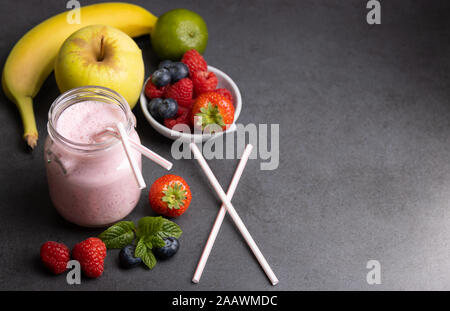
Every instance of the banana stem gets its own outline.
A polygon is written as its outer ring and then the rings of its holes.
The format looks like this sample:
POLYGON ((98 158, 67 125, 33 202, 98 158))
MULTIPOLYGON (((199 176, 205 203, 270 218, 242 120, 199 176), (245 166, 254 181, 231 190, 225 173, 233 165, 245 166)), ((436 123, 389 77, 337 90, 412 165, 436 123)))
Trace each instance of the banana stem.
POLYGON ((33 149, 37 144, 38 136, 38 132, 36 127, 36 123, 33 108, 33 99, 30 97, 23 97, 17 99, 17 106, 19 110, 22 120, 24 127, 24 134, 23 136, 29 146, 33 149))

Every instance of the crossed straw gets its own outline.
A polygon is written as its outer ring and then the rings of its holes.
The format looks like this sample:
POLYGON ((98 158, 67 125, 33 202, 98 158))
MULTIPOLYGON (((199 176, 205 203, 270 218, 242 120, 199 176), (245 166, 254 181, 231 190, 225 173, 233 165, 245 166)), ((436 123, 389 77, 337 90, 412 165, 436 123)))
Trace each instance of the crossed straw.
POLYGON ((217 179, 211 170, 203 156, 195 143, 190 143, 190 148, 201 167, 215 191, 223 203, 218 213, 212 229, 202 253, 192 280, 193 283, 199 283, 202 274, 212 248, 226 213, 228 212, 236 226, 252 251, 264 271, 272 284, 272 285, 276 285, 279 281, 262 253, 243 222, 230 201, 231 201, 241 176, 253 147, 251 144, 248 144, 245 149, 228 189, 228 193, 226 195, 217 179))

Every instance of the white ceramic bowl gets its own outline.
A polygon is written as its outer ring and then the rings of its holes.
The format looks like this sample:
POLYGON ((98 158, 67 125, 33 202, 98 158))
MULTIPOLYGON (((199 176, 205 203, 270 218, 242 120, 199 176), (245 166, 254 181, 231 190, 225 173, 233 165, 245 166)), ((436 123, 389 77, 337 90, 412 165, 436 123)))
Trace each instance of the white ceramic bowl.
POLYGON ((232 126, 224 132, 215 134, 193 134, 183 133, 168 128, 154 119, 148 110, 148 101, 144 93, 145 84, 147 83, 148 79, 145 82, 140 98, 140 102, 141 108, 146 118, 152 127, 158 132, 164 136, 173 140, 180 139, 184 141, 190 141, 199 142, 214 138, 219 135, 233 131, 236 129, 235 124, 240 114, 242 106, 242 98, 238 87, 230 77, 220 70, 212 66, 208 66, 208 70, 216 75, 218 80, 218 84, 217 88, 225 88, 230 91, 233 97, 235 109, 235 116, 232 126))

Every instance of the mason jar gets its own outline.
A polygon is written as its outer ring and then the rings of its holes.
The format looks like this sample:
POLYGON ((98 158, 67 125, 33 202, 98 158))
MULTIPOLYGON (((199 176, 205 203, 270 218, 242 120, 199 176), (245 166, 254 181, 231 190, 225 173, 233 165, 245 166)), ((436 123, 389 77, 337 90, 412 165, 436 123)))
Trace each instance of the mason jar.
MULTIPOLYGON (((61 216, 67 220, 80 226, 93 227, 101 227, 109 225, 127 216, 134 208, 139 200, 141 191, 138 187, 129 162, 120 140, 113 136, 106 134, 101 137, 101 132, 108 126, 113 126, 117 122, 122 122, 129 137, 140 143, 139 137, 135 129, 135 118, 128 104, 124 98, 112 90, 106 88, 94 86, 87 86, 70 90, 57 98, 53 103, 49 111, 47 128, 48 134, 45 143, 45 152, 44 156, 50 197, 54 206, 61 216)), ((132 148, 131 154, 141 170, 141 154, 132 148)))

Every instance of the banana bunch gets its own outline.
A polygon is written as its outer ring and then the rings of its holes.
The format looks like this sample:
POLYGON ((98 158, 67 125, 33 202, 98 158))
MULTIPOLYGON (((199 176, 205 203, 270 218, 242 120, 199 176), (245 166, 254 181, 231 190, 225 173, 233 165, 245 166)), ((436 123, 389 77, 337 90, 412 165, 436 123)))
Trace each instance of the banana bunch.
POLYGON ((80 10, 81 24, 70 24, 67 20, 67 11, 46 20, 29 31, 18 41, 10 53, 3 68, 2 81, 2 87, 7 97, 17 105, 21 116, 24 128, 24 138, 30 147, 34 148, 37 144, 38 136, 33 108, 33 99, 37 94, 43 83, 52 71, 59 50, 64 41, 74 32, 88 25, 103 24, 118 28, 130 36, 135 37, 150 33, 158 18, 140 6, 124 3, 103 3, 82 7, 80 10))

